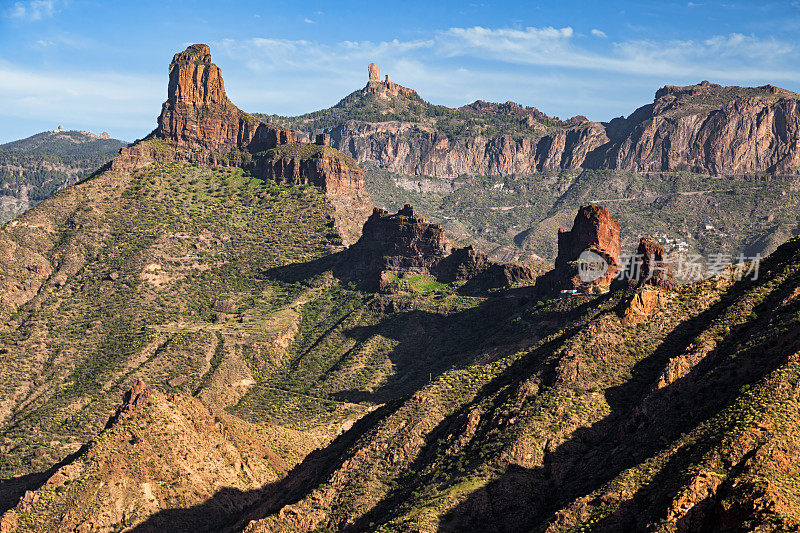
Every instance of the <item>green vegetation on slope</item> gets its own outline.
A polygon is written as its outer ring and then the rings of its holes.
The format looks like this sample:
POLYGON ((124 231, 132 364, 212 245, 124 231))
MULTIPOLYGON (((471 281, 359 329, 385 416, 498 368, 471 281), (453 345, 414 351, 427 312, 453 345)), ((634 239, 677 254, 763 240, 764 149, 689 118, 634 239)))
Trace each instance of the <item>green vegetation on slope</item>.
POLYGON ((71 272, 53 276, 35 303, 21 307, 13 316, 20 327, 2 326, 4 351, 0 352, 0 394, 7 400, 21 387, 24 403, 1 426, 8 451, 3 474, 32 471, 66 454, 76 442, 88 439, 102 427, 113 405, 133 380, 140 377, 155 386, 168 387, 167 381, 183 375, 187 392, 202 385, 201 377, 211 369, 217 332, 224 334, 226 344, 236 347, 259 340, 257 317, 270 313, 292 299, 299 289, 266 279, 265 270, 292 262, 315 259, 326 252, 328 246, 340 242, 330 226, 331 208, 320 191, 312 187, 283 187, 257 180, 238 169, 207 170, 189 166, 152 167, 130 178, 108 172, 59 193, 24 216, 22 225, 4 227, 5 236, 25 244, 30 221, 50 221, 58 224, 45 253, 53 263, 71 272), (215 312, 215 301, 233 300, 238 311, 227 316, 215 312), (237 322, 235 318, 253 316, 253 322, 237 322), (73 204, 65 216, 60 210, 73 204))
POLYGON ((452 140, 472 138, 479 135, 490 137, 508 136, 514 138, 543 136, 548 130, 565 128, 568 124, 556 118, 542 118, 535 121, 533 126, 529 126, 526 122, 518 117, 508 116, 493 116, 472 111, 455 109, 431 104, 423 100, 415 93, 408 95, 400 95, 365 93, 360 90, 352 93, 330 108, 294 117, 257 114, 255 115, 270 122, 309 133, 338 126, 348 121, 371 122, 382 122, 397 121, 418 123, 425 129, 429 130, 433 129, 452 140))
POLYGON ((686 243, 689 253, 739 255, 768 254, 784 241, 800 232, 798 182, 796 178, 780 177, 726 178, 687 173, 661 173, 645 175, 630 172, 609 170, 564 171, 526 176, 462 176, 449 184, 437 179, 405 176, 385 171, 372 165, 365 165, 367 187, 374 202, 390 210, 398 209, 405 203, 412 203, 421 213, 444 226, 449 234, 463 240, 477 242, 490 251, 495 246, 522 247, 550 260, 556 256, 557 228, 569 229, 579 206, 590 204, 607 206, 620 222, 623 250, 633 254, 640 235, 663 235, 686 243))

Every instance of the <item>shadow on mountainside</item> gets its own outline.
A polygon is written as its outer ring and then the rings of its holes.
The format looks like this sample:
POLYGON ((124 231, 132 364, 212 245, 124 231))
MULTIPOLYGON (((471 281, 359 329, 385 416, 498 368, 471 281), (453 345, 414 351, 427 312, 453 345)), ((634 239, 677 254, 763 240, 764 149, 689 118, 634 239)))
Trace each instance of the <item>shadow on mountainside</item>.
POLYGON ((74 461, 88 450, 89 445, 84 444, 80 449, 46 470, 26 475, 0 480, 0 515, 15 507, 26 491, 34 491, 38 489, 62 467, 74 461))
POLYGON ((350 457, 348 451, 359 437, 373 428, 385 417, 389 415, 400 406, 399 402, 383 406, 358 420, 349 431, 341 435, 324 448, 313 451, 299 464, 294 467, 282 480, 251 491, 243 491, 233 488, 223 488, 208 500, 193 507, 162 510, 131 530, 136 533, 189 532, 200 532, 239 531, 251 521, 275 513, 283 507, 301 500, 350 457))
MULTIPOLYGON (((595 491, 627 469, 645 461, 731 404, 743 386, 752 384, 785 362, 787 355, 800 349, 800 335, 786 336, 776 345, 758 337, 770 333, 769 323, 777 314, 796 313, 798 302, 783 308, 780 301, 798 285, 796 278, 782 281, 755 309, 756 317, 733 329, 684 376, 657 390, 652 387, 668 362, 681 353, 729 307, 737 305, 736 296, 753 283, 745 280, 730 287, 719 301, 701 314, 677 324, 663 339, 653 353, 636 363, 628 381, 605 390, 611 414, 587 427, 576 429, 562 444, 546 450, 542 466, 528 469, 511 465, 502 476, 474 492, 447 514, 440 524, 440 531, 515 531, 541 527, 552 520, 556 511, 595 491), (735 348, 741 348, 734 361, 729 356, 735 348)), ((441 447, 441 438, 459 431, 470 412, 481 403, 492 402, 465 451, 468 469, 487 461, 480 453, 470 453, 470 446, 491 440, 492 422, 512 400, 522 383, 536 373, 542 378, 542 390, 558 385, 558 357, 553 356, 563 344, 578 333, 583 326, 571 319, 595 305, 601 314, 614 312, 611 294, 585 303, 560 318, 567 328, 511 365, 500 376, 484 386, 474 399, 447 417, 425 436, 426 444, 387 496, 349 526, 342 524, 328 526, 353 531, 369 530, 372 523, 382 523, 414 498, 414 491, 432 482, 424 472, 441 447)), ((180 530, 183 518, 224 510, 224 522, 240 529, 250 521, 273 515, 285 506, 301 501, 357 452, 357 441, 403 405, 404 400, 398 398, 364 417, 327 447, 310 454, 281 481, 249 493, 221 492, 209 501, 188 510, 167 510, 155 515, 135 531, 180 530), (233 498, 237 505, 221 504, 233 498)), ((599 530, 614 531, 636 530, 653 520, 685 480, 683 472, 720 438, 712 433, 702 440, 706 445, 692 444, 670 458, 668 467, 660 470, 655 479, 612 514, 599 521, 599 530)), ((368 330, 355 330, 352 335, 366 335, 368 330)))
POLYGON ((525 348, 534 341, 523 334, 505 326, 508 320, 521 309, 520 299, 499 297, 488 299, 476 307, 447 314, 415 309, 394 312, 375 325, 357 326, 347 330, 345 335, 360 344, 377 337, 389 339, 397 342, 387 357, 392 363, 392 374, 375 390, 350 389, 335 393, 331 397, 339 401, 383 403, 415 392, 449 369, 466 367, 480 357, 495 359, 525 348))
MULTIPOLYGON (((436 364, 435 371, 413 372, 412 367, 421 365, 412 356, 426 351, 426 345, 406 340, 397 345, 407 359, 392 356, 398 367, 398 373, 409 377, 395 383, 389 383, 365 399, 373 401, 379 396, 385 404, 357 421, 351 429, 341 435, 325 448, 312 452, 282 480, 254 491, 241 491, 231 488, 221 490, 206 502, 189 508, 163 510, 132 530, 137 532, 176 531, 210 531, 225 530, 224 524, 236 524, 231 530, 244 527, 249 521, 271 516, 285 506, 300 501, 346 462, 356 450, 355 443, 404 404, 406 398, 399 393, 405 389, 409 396, 428 383, 431 374, 435 377, 444 370, 468 359, 463 357, 459 358, 457 349, 453 348, 450 359, 444 358, 436 364)), ((421 325, 436 322, 435 328, 445 332, 454 327, 460 335, 466 335, 461 345, 462 349, 475 342, 483 342, 483 347, 496 346, 499 352, 517 351, 521 348, 512 342, 499 343, 508 332, 489 332, 510 314, 517 311, 521 298, 512 297, 513 305, 501 299, 492 299, 483 304, 487 307, 469 309, 447 316, 415 310, 397 313, 390 317, 387 331, 407 328, 416 329, 421 325), (470 324, 475 329, 468 334, 466 329, 470 324), (462 325, 455 327, 453 321, 463 321, 462 325), (483 321, 482 327, 477 327, 476 321, 483 321)), ((375 334, 374 326, 355 328, 347 334, 362 338, 375 334)), ((336 397, 353 401, 365 391, 345 391, 336 397)), ((568 310, 570 315, 578 313, 589 303, 568 310)), ((481 352, 472 345, 469 357, 481 352)), ((544 324, 543 329, 550 330, 554 325, 544 324)))
MULTIPOLYGON (((782 295, 797 285, 797 281, 788 280, 755 310, 760 320, 747 322, 733 331, 711 352, 686 375, 659 389, 653 391, 652 386, 668 361, 681 353, 697 334, 711 323, 729 303, 723 300, 698 316, 676 327, 653 354, 635 365, 631 381, 605 391, 612 413, 589 427, 576 430, 569 439, 544 456, 543 466, 531 469, 512 467, 498 479, 476 491, 446 515, 439 528, 444 532, 469 530, 502 532, 542 528, 553 519, 556 511, 597 490, 627 469, 639 464, 671 445, 684 434, 731 405, 743 386, 753 384, 786 362, 788 356, 800 349, 800 339, 796 334, 788 345, 769 351, 757 343, 740 352, 734 361, 727 357, 731 348, 758 337, 765 330, 782 295)), ((709 431, 705 438, 673 455, 653 479, 615 512, 594 524, 592 531, 639 531, 648 523, 663 518, 668 504, 688 479, 687 468, 720 442, 723 436, 709 431)), ((709 525, 707 516, 694 516, 692 530, 700 530, 709 525)))

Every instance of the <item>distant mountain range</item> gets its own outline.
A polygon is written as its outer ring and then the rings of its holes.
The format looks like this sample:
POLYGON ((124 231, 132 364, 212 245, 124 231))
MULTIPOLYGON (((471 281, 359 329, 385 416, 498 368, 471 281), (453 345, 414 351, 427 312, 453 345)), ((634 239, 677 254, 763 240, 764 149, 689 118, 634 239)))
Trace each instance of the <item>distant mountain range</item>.
POLYGON ((800 169, 800 95, 774 86, 751 87, 721 86, 707 81, 687 87, 665 86, 657 91, 653 102, 635 110, 631 115, 605 123, 588 121, 583 115, 564 120, 512 102, 497 104, 480 101, 455 109, 424 102, 416 92, 390 81, 370 80, 365 88, 352 93, 330 108, 295 117, 267 116, 271 121, 312 134, 323 132, 331 134, 332 144, 361 162, 373 161, 394 173, 451 178, 465 174, 496 175, 530 174, 561 169, 606 169, 642 172, 669 172, 684 171, 715 175, 776 174, 797 174, 800 169))
POLYGON ((0 223, 10 220, 66 186, 75 183, 112 159, 122 147, 127 146, 126 142, 109 138, 108 134, 97 135, 87 132, 58 129, 37 134, 27 138, 0 145, 0 223))
MULTIPOLYGON (((187 531, 303 532, 624 531, 797 531, 800 527, 800 237, 777 243, 797 226, 797 184, 777 174, 727 177, 686 172, 647 173, 616 169, 554 169, 525 175, 437 177, 402 175, 372 163, 369 176, 323 132, 304 143, 296 130, 260 120, 231 103, 208 46, 197 43, 172 57, 167 96, 154 130, 75 185, 66 186, 0 229, 0 532, 187 531), (688 227, 687 245, 729 250, 761 234, 778 247, 767 259, 722 267, 716 277, 680 284, 660 243, 636 230, 679 233, 688 227), (409 195, 467 235, 512 236, 511 244, 553 249, 555 268, 496 262, 479 250, 452 241, 447 230, 409 205, 391 213, 372 207, 368 188, 394 203, 409 195), (639 278, 622 281, 621 252, 633 240, 639 278), (587 281, 579 259, 588 251, 607 267, 587 281)), ((551 121, 529 107, 476 103, 467 110, 443 111, 442 121, 467 116, 481 126, 551 121)), ((414 103, 414 94, 371 70, 364 101, 387 94, 414 103)), ((542 126, 560 131, 596 127, 579 118, 542 126)), ((53 133, 53 143, 68 143, 73 134, 53 133)))
POLYGON ((576 209, 587 203, 603 204, 616 212, 625 236, 622 248, 633 252, 639 235, 657 234, 673 251, 706 254, 768 253, 787 238, 800 233, 800 175, 800 95, 769 85, 758 87, 727 87, 707 82, 685 87, 667 86, 657 90, 653 103, 607 123, 591 122, 581 115, 564 120, 512 102, 499 104, 480 101, 454 109, 425 102, 416 92, 388 80, 371 79, 364 88, 351 93, 333 107, 296 117, 260 116, 310 136, 329 132, 332 145, 355 159, 365 169, 368 191, 376 204, 394 211, 409 202, 460 241, 478 244, 497 259, 553 259, 556 252, 552 235, 559 227, 568 226, 576 209))

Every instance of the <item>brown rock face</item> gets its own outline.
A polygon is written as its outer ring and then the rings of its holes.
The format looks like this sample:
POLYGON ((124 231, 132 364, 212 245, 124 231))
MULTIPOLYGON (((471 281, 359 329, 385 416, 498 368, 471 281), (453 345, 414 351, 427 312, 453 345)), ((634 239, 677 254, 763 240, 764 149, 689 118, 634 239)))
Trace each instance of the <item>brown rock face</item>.
POLYGON ((167 101, 163 105, 154 137, 168 142, 190 162, 218 164, 217 158, 236 149, 255 152, 269 149, 278 145, 296 142, 295 131, 265 123, 239 110, 227 97, 220 69, 211 61, 210 48, 206 45, 199 44, 191 46, 184 51, 175 55, 170 65, 167 101))
MULTIPOLYGON (((640 108, 626 118, 615 119, 608 123, 591 122, 582 116, 573 117, 557 128, 548 128, 537 121, 547 117, 538 110, 509 102, 499 104, 477 101, 458 110, 484 115, 518 118, 537 131, 520 138, 504 136, 459 139, 449 138, 427 126, 408 122, 346 122, 330 129, 332 144, 360 162, 372 161, 391 171, 403 174, 454 177, 463 174, 524 174, 557 169, 608 168, 641 172, 692 171, 720 175, 733 175, 760 172, 793 173, 800 171, 800 95, 772 86, 750 88, 721 86, 704 82, 697 85, 682 87, 667 86, 657 92, 653 103, 640 108)), ((376 78, 368 83, 365 93, 417 96, 414 91, 388 81, 382 82, 376 78)))
POLYGON ((794 173, 800 169, 800 95, 769 85, 755 88, 729 87, 704 82, 697 85, 683 87, 667 86, 657 91, 654 103, 640 108, 626 119, 614 119, 605 126, 610 142, 588 158, 584 166, 625 169, 635 171, 690 171, 730 175, 760 172, 794 173))
POLYGON ((607 289, 619 272, 621 247, 619 239, 620 235, 618 222, 605 207, 592 205, 580 207, 571 231, 558 230, 558 252, 554 269, 537 280, 537 292, 550 293, 562 290, 577 289, 586 293, 596 287, 607 289), (582 280, 579 271, 579 260, 584 252, 590 252, 605 263, 605 270, 601 271, 590 281, 582 280))
POLYGON ((646 321, 662 307, 664 299, 664 295, 657 289, 649 288, 638 291, 628 300, 621 303, 620 312, 623 325, 631 325, 646 321))
POLYGON ((353 273, 362 276, 370 276, 387 270, 423 273, 429 273, 433 266, 452 252, 452 243, 447 239, 441 226, 429 223, 415 212, 412 206, 408 205, 393 215, 384 210, 376 208, 364 225, 361 238, 348 251, 353 259, 349 264, 353 267, 353 273))
POLYGON ((361 163, 372 160, 390 171, 404 174, 443 177, 456 177, 463 174, 499 175, 524 174, 563 168, 577 169, 581 167, 588 154, 608 142, 603 126, 598 123, 588 122, 549 134, 514 139, 506 136, 488 138, 480 136, 466 139, 451 139, 440 133, 417 128, 412 123, 390 122, 373 123, 349 121, 330 129, 332 144, 361 163))
POLYGON ((368 66, 369 82, 380 82, 380 68, 374 63, 370 63, 368 66))
POLYGON ((203 44, 196 44, 175 55, 170 65, 167 101, 163 105, 156 130, 144 140, 129 148, 124 148, 111 164, 114 171, 132 171, 155 162, 186 162, 205 165, 236 165, 251 171, 258 177, 269 178, 285 184, 312 184, 323 189, 336 208, 336 223, 346 245, 355 242, 372 206, 364 187, 364 175, 356 163, 330 146, 329 136, 323 134, 316 145, 297 142, 297 132, 264 122, 238 109, 227 97, 220 69, 212 62, 209 47, 203 44))
POLYGON ((141 408, 147 401, 152 393, 152 389, 149 388, 146 383, 141 380, 137 380, 128 391, 124 394, 122 404, 117 409, 115 413, 107 423, 106 428, 113 426, 117 421, 128 417, 134 412, 141 408))
POLYGON ((668 263, 664 259, 664 250, 662 246, 651 237, 641 237, 636 253, 637 261, 640 261, 639 274, 642 283, 652 285, 666 289, 673 289, 677 284, 673 278, 671 270, 668 263))
POLYGON ((365 280, 368 286, 377 287, 382 290, 386 288, 387 273, 414 273, 431 275, 444 282, 470 281, 475 291, 503 287, 522 281, 532 280, 534 275, 530 268, 521 265, 503 264, 492 262, 486 254, 471 247, 455 248, 440 225, 430 223, 416 213, 411 205, 406 205, 394 215, 376 207, 365 224, 361 238, 347 250, 338 270, 341 277, 365 280))

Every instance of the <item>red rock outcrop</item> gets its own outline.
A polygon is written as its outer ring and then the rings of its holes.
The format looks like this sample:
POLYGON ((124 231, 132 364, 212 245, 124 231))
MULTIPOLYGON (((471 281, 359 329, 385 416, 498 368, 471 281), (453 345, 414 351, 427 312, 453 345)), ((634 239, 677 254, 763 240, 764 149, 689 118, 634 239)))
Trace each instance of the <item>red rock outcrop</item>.
POLYGON ((597 287, 603 290, 607 289, 619 272, 621 251, 619 223, 610 213, 606 207, 593 205, 580 207, 571 231, 558 230, 558 251, 554 269, 537 280, 537 293, 553 293, 562 290, 575 289, 586 293, 597 287), (596 274, 587 276, 588 281, 582 278, 580 271, 583 253, 589 254, 589 258, 597 259, 602 267, 596 274))
POLYGON ((338 268, 338 275, 350 279, 361 279, 371 288, 386 289, 390 278, 411 273, 431 275, 444 282, 471 281, 469 290, 474 291, 505 287, 521 281, 531 281, 535 276, 530 268, 522 265, 497 263, 490 260, 486 254, 471 247, 455 248, 440 225, 429 222, 415 212, 412 206, 407 204, 394 215, 376 207, 364 226, 361 238, 345 252, 338 268))
POLYGON ((299 143, 295 131, 264 122, 238 109, 227 97, 220 69, 212 62, 209 46, 196 43, 174 56, 170 65, 167 101, 163 104, 157 127, 146 139, 120 151, 120 155, 112 163, 112 171, 132 171, 155 162, 185 162, 207 165, 236 165, 251 171, 258 177, 269 178, 288 184, 302 183, 315 185, 323 189, 336 208, 336 224, 346 245, 356 241, 362 225, 373 207, 364 186, 364 173, 353 160, 324 144, 325 136, 322 145, 299 143))
POLYGON ((141 380, 137 380, 127 392, 123 396, 123 403, 117 407, 115 414, 110 417, 105 428, 110 428, 120 420, 128 417, 141 408, 146 404, 152 393, 152 389, 149 388, 145 382, 141 380))
POLYGON ((666 289, 676 288, 677 284, 673 277, 673 274, 668 261, 665 260, 663 247, 651 237, 646 236, 641 238, 637 249, 635 260, 639 263, 638 270, 638 276, 642 283, 655 286, 666 289))

